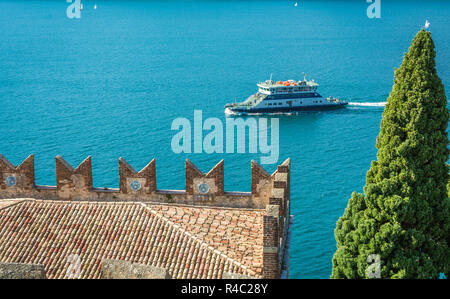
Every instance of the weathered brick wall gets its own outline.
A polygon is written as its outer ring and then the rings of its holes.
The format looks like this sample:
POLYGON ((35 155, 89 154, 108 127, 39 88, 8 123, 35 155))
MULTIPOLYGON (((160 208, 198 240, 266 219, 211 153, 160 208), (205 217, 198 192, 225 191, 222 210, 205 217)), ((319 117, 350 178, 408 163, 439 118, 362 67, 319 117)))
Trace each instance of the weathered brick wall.
POLYGON ((156 183, 156 163, 155 158, 140 171, 138 172, 126 162, 123 158, 119 158, 119 188, 121 193, 126 194, 150 194, 156 191, 157 188, 156 183))
POLYGON ((119 159, 119 188, 97 188, 93 186, 92 157, 88 157, 75 169, 60 156, 55 157, 56 177, 56 186, 36 186, 34 180, 34 156, 30 155, 20 166, 15 167, 4 157, 0 155, 0 198, 27 198, 69 200, 87 200, 110 201, 124 200, 137 201, 149 201, 163 203, 172 203, 227 207, 254 208, 264 209, 273 193, 274 174, 270 175, 259 165, 253 160, 251 164, 252 173, 251 182, 251 192, 225 192, 224 187, 224 161, 222 160, 207 173, 203 173, 190 161, 186 159, 186 190, 157 190, 156 164, 155 159, 138 172, 122 158, 119 159), (13 175, 16 185, 7 185, 5 181, 13 175))
POLYGON ((242 274, 235 273, 223 272, 222 277, 222 279, 255 279, 254 277, 242 274))
POLYGON ((116 260, 110 260, 106 259, 102 261, 102 274, 101 278, 106 279, 169 279, 170 277, 166 269, 149 265, 134 263, 128 261, 116 260))
POLYGON ((285 258, 287 242, 290 225, 290 159, 288 159, 278 166, 276 171, 271 175, 269 181, 264 173, 261 176, 261 169, 256 170, 257 176, 265 180, 263 184, 270 185, 270 194, 263 197, 269 196, 266 208, 266 215, 264 221, 264 250, 263 255, 264 267, 263 274, 265 278, 280 278, 281 269, 286 269, 289 265, 282 264, 290 259, 285 258))
POLYGON ((263 278, 276 279, 280 277, 280 272, 279 249, 279 228, 278 224, 279 210, 279 205, 267 205, 266 208, 266 215, 264 216, 263 239, 263 278))
POLYGON ((281 268, 288 268, 288 265, 283 265, 283 262, 290 260, 284 256, 290 253, 285 249, 290 244, 287 244, 288 236, 290 225, 290 159, 287 159, 284 163, 278 166, 276 171, 273 176, 274 181, 273 182, 272 196, 271 200, 275 200, 280 203, 280 215, 278 224, 279 230, 279 259, 281 268))
POLYGON ((19 188, 25 191, 33 189, 35 182, 34 157, 34 155, 31 155, 24 160, 17 168, 7 160, 4 156, 0 154, 0 191, 6 190, 8 188, 12 187, 19 188))
POLYGON ((77 194, 86 195, 91 191, 93 187, 92 168, 92 161, 91 156, 88 157, 75 169, 60 156, 55 157, 56 178, 58 194, 60 198, 67 199, 71 199, 73 196, 73 194, 77 194))
POLYGON ((224 194, 224 160, 222 160, 216 165, 206 174, 200 171, 190 160, 186 159, 185 166, 185 173, 186 193, 190 195, 198 194, 215 196, 219 196, 224 194), (204 194, 199 190, 199 186, 204 182, 208 184, 209 188, 208 192, 204 194))
POLYGON ((45 268, 44 270, 44 265, 27 264, 17 263, 0 263, 0 279, 46 279, 45 268))

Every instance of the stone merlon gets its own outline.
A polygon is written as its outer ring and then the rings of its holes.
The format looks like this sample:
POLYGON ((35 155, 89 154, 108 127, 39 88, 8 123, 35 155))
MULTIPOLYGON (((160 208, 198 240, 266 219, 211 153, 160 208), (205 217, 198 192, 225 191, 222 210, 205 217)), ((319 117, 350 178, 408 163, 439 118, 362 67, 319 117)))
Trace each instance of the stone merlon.
POLYGON ((290 159, 285 161, 270 175, 255 161, 251 161, 251 192, 224 191, 224 161, 222 160, 207 173, 203 173, 188 159, 185 163, 186 190, 157 190, 156 163, 154 159, 138 172, 123 159, 119 158, 119 188, 98 188, 93 185, 92 162, 90 155, 75 169, 60 156, 55 157, 56 171, 56 186, 36 186, 34 179, 34 155, 29 156, 20 166, 16 167, 0 154, 0 276, 16 278, 242 278, 279 278, 288 276, 288 253, 291 222, 290 207, 290 159), (19 228, 20 234, 14 233, 19 228))

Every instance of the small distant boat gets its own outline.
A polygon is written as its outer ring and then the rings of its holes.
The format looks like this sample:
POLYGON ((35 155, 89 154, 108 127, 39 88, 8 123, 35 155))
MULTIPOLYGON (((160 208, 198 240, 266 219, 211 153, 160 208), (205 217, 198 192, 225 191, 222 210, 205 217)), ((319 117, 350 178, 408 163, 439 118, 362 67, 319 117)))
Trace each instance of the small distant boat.
POLYGON ((240 103, 227 104, 225 107, 225 114, 229 115, 238 114, 281 113, 288 113, 296 111, 333 109, 338 108, 342 108, 348 105, 348 102, 331 97, 325 98, 320 95, 317 91, 318 85, 314 80, 308 81, 305 76, 304 80, 296 81, 292 80, 282 81, 274 81, 271 79, 257 84, 258 88, 258 92, 248 98, 244 101, 240 103))
POLYGON ((427 19, 424 26, 425 29, 428 29, 430 25, 430 23, 427 19))
POLYGON ((95 3, 94 8, 94 10, 97 9, 97 5, 95 3))
POLYGON ((298 5, 297 1, 294 5, 296 8, 298 5))
POLYGON ((80 6, 80 11, 83 10, 83 3, 81 3, 80 6))

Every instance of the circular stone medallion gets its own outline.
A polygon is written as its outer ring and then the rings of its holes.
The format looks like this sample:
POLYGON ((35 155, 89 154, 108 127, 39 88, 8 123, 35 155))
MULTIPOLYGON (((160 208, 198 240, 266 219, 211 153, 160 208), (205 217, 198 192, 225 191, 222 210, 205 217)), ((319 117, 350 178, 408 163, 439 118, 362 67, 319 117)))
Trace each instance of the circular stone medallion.
POLYGON ((137 191, 141 189, 141 185, 139 181, 137 180, 133 180, 130 184, 130 186, 133 191, 137 191))
POLYGON ((210 188, 208 184, 206 183, 201 183, 200 185, 199 183, 198 189, 201 194, 205 194, 209 192, 210 188))
POLYGON ((15 177, 13 176, 8 176, 5 181, 7 186, 12 187, 16 185, 16 181, 17 182, 15 177))

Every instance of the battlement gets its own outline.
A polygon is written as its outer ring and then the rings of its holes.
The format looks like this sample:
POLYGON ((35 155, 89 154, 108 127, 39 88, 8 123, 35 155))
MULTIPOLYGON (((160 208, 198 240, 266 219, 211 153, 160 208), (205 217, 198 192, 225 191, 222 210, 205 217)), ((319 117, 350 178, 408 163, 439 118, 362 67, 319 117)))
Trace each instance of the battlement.
POLYGON ((200 171, 190 160, 186 159, 185 164, 185 190, 161 190, 157 188, 156 160, 154 159, 138 172, 122 158, 118 159, 119 188, 96 188, 94 185, 92 169, 92 159, 89 155, 81 164, 74 168, 59 155, 55 157, 56 186, 41 186, 35 184, 34 155, 31 155, 16 167, 0 154, 0 198, 29 198, 57 200, 87 201, 142 201, 209 206, 264 209, 269 205, 275 204, 280 206, 280 214, 289 215, 288 206, 290 186, 290 158, 278 166, 273 174, 269 174, 256 161, 251 161, 251 192, 228 192, 224 190, 224 161, 222 160, 207 173, 200 171))
MULTIPOLYGON (((270 175, 257 163, 251 160, 251 192, 228 192, 224 190, 224 161, 222 160, 207 173, 203 173, 189 160, 185 160, 185 190, 161 190, 157 188, 156 160, 154 159, 138 172, 121 157, 118 161, 119 188, 95 188, 92 170, 92 157, 88 157, 75 169, 60 156, 55 157, 56 186, 40 186, 35 184, 34 156, 30 155, 22 164, 16 167, 0 154, 0 223, 11 229, 20 224, 22 233, 13 235, 18 239, 10 242, 0 235, 0 266, 6 269, 3 277, 25 277, 26 270, 33 271, 33 277, 54 278, 70 278, 76 274, 78 278, 122 277, 131 278, 212 278, 235 277, 272 278, 288 277, 290 228, 292 218, 290 214, 290 158, 285 161, 270 175), (61 260, 57 267, 49 263, 49 257, 56 246, 52 242, 66 237, 66 230, 60 228, 75 222, 82 226, 61 250, 65 254, 57 255, 61 260), (65 261, 69 258, 79 258, 80 269, 73 274, 65 261), (119 239, 120 244, 107 254, 103 249, 110 247, 110 243, 119 239), (191 255, 186 259, 184 248, 192 252, 201 250, 198 256, 191 255), (34 246, 43 253, 31 255, 27 249, 34 246), (160 251, 160 243, 154 245, 150 240, 156 239, 169 248, 160 251), (57 235, 49 244, 47 236, 48 230, 57 235), (136 234, 143 239, 138 243, 132 240, 136 234), (39 233, 35 233, 35 226, 40 226, 39 233)), ((9 230, 0 230, 2 234, 10 236, 9 230)))

